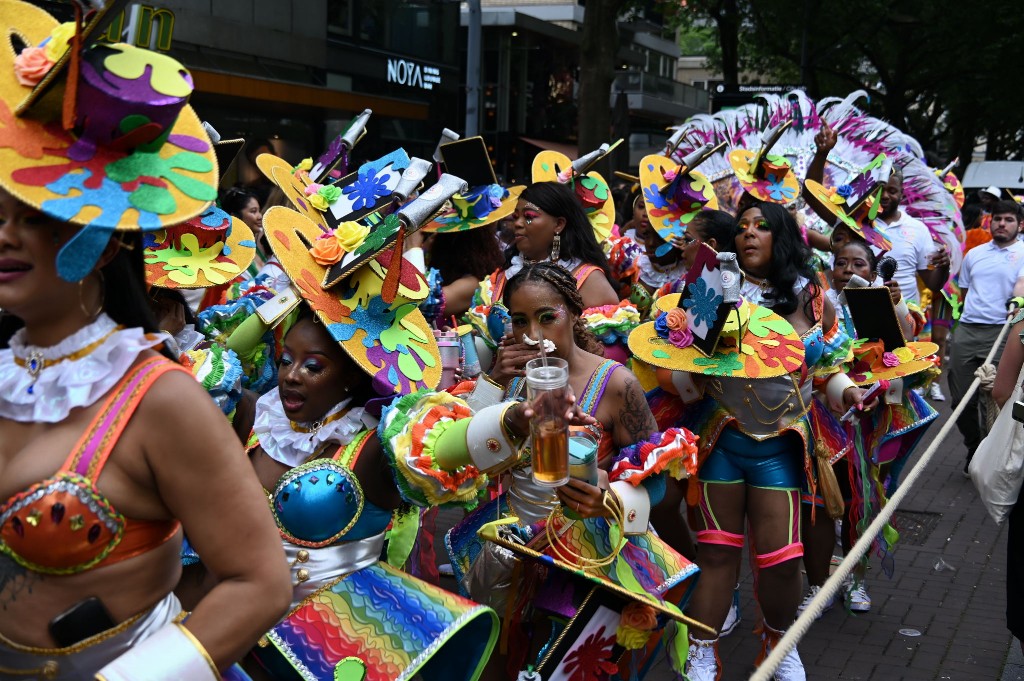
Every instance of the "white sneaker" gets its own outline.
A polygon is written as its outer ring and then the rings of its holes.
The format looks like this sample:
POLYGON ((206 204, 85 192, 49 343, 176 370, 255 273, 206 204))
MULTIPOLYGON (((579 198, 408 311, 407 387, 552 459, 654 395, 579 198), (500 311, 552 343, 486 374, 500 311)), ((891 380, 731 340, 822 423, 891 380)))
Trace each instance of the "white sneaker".
POLYGON ((866 586, 863 580, 854 587, 847 590, 846 594, 846 598, 849 609, 854 612, 869 612, 871 608, 871 599, 866 590, 866 586))
POLYGON ((933 382, 929 390, 928 396, 932 401, 942 402, 946 400, 944 393, 942 392, 940 384, 937 382, 933 382))
POLYGON ((706 640, 695 639, 691 637, 689 641, 689 646, 685 672, 688 681, 718 681, 719 673, 719 665, 717 657, 717 647, 718 639, 706 640))
MULTIPOLYGON (((774 681, 806 681, 806 673, 795 645, 785 656, 772 677, 774 681)), ((759 663, 770 654, 774 646, 783 636, 785 632, 772 629, 765 623, 762 635, 762 649, 764 658, 759 658, 759 663)))
POLYGON ((773 676, 773 681, 806 681, 806 673, 796 647, 793 647, 783 659, 773 676))
POLYGON ((741 614, 739 604, 739 584, 733 592, 733 597, 731 605, 725 621, 720 632, 720 637, 728 636, 733 632, 741 621, 741 614))
MULTIPOLYGON (((801 603, 798 607, 798 614, 802 614, 809 606, 812 601, 821 590, 821 586, 810 586, 807 591, 801 603)), ((826 605, 825 607, 816 619, 820 619, 822 615, 833 607, 835 601, 834 596, 826 605)))

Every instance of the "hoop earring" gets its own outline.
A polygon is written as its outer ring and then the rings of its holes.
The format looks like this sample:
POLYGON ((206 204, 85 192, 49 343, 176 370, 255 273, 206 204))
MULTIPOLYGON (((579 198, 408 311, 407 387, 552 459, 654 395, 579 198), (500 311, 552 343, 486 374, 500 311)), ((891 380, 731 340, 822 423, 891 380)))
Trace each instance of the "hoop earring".
POLYGON ((99 301, 96 310, 90 313, 85 304, 83 292, 86 278, 82 279, 79 284, 79 302, 80 308, 87 318, 93 320, 99 316, 104 310, 105 287, 105 279, 102 271, 97 270, 97 273, 99 277, 100 291, 99 301))
POLYGON ((559 260, 560 252, 560 234, 556 233, 553 240, 550 256, 551 261, 556 262, 559 260))

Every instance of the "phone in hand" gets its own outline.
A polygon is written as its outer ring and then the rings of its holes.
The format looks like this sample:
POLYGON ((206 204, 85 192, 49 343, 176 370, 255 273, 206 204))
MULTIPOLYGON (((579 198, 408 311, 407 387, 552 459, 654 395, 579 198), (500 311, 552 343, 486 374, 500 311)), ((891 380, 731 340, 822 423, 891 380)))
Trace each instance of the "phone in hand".
POLYGON ((1024 401, 1018 401, 1014 403, 1012 409, 1012 419, 1018 422, 1024 423, 1024 401))
POLYGON ((94 596, 81 601, 64 612, 53 618, 49 624, 49 633, 58 647, 68 647, 79 643, 91 637, 115 627, 116 623, 99 598, 94 596))

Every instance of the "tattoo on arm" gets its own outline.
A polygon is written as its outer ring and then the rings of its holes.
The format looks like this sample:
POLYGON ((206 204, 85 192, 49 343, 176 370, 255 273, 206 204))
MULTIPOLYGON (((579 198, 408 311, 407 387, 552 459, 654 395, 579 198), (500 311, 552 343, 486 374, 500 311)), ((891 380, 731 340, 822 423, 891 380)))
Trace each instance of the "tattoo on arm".
POLYGON ((23 567, 7 556, 0 554, 0 609, 6 610, 8 605, 15 601, 20 592, 26 590, 31 593, 33 584, 41 579, 40 575, 23 567))
POLYGON ((624 444, 632 444, 646 439, 657 430, 657 424, 643 393, 636 379, 631 377, 627 380, 625 385, 622 411, 619 416, 619 422, 623 428, 627 437, 620 442, 624 444))

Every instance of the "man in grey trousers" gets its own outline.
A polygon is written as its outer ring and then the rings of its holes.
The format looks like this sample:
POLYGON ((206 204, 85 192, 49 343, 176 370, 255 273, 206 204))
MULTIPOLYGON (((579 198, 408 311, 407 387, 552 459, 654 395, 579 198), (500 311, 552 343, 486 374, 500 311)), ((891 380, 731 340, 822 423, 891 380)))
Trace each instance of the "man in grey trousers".
MULTIPOLYGON (((1012 297, 1024 294, 1024 243, 1017 238, 1020 227, 1020 208, 1014 201, 1004 200, 993 204, 991 227, 992 241, 973 248, 965 257, 959 275, 960 287, 965 290, 964 308, 954 338, 949 383, 954 407, 960 403, 973 380, 975 370, 981 366, 1007 319, 1008 302, 1012 297)), ((976 392, 956 422, 968 452, 964 468, 965 475, 967 466, 982 438, 977 397, 976 392)), ((1002 352, 1001 347, 995 355, 997 362, 1002 352)))

